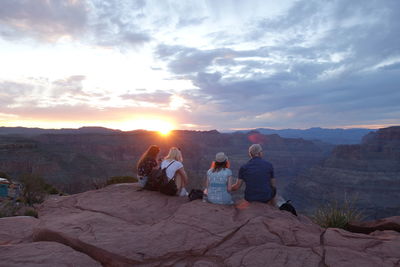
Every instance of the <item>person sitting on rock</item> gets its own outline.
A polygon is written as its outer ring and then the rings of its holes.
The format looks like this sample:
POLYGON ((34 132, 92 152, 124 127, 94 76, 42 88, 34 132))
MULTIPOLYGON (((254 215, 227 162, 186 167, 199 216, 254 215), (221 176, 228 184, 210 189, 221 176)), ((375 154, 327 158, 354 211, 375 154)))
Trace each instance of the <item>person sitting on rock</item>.
POLYGON ((149 174, 150 174, 153 169, 158 169, 159 167, 158 160, 158 156, 160 151, 159 147, 155 145, 151 145, 143 154, 137 164, 137 170, 139 181, 139 183, 143 188, 147 182, 149 174))
POLYGON ((166 170, 166 174, 169 180, 173 179, 175 177, 174 181, 175 181, 178 191, 178 195, 183 196, 187 196, 188 194, 187 189, 186 191, 186 186, 188 182, 188 178, 183 165, 183 157, 181 152, 180 149, 176 148, 177 147, 172 147, 169 151, 168 155, 167 155, 161 163, 161 167, 162 169, 167 168, 166 170))
POLYGON ((230 193, 232 184, 232 172, 229 168, 229 164, 228 157, 222 152, 216 153, 215 161, 213 161, 211 167, 207 172, 206 186, 207 192, 207 198, 209 202, 217 204, 233 204, 232 198, 230 193))
POLYGON ((244 181, 246 185, 245 192, 245 200, 249 202, 257 201, 258 202, 268 203, 272 205, 276 205, 274 200, 276 193, 276 180, 274 176, 274 170, 272 164, 262 158, 262 148, 260 144, 254 144, 249 147, 249 156, 252 158, 240 168, 237 182, 232 186, 231 190, 234 191, 239 189, 244 181))

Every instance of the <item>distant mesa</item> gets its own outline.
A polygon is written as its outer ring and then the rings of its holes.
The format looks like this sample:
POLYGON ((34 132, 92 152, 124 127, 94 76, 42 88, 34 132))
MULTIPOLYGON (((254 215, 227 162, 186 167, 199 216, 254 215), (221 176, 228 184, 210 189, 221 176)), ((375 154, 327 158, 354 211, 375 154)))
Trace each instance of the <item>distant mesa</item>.
POLYGON ((319 140, 328 143, 337 145, 338 144, 356 144, 361 143, 363 137, 367 134, 377 130, 371 129, 361 129, 357 128, 351 129, 327 129, 316 127, 304 130, 298 129, 286 129, 278 130, 266 128, 259 128, 252 130, 243 130, 238 132, 252 133, 271 134, 277 134, 282 137, 287 138, 302 138, 306 140, 319 140))
POLYGON ((29 135, 52 134, 103 134, 118 133, 122 132, 119 130, 115 130, 102 127, 83 127, 76 129, 70 129, 66 128, 58 129, 47 129, 37 128, 15 127, 0 127, 0 135, 3 134, 8 134, 29 135))

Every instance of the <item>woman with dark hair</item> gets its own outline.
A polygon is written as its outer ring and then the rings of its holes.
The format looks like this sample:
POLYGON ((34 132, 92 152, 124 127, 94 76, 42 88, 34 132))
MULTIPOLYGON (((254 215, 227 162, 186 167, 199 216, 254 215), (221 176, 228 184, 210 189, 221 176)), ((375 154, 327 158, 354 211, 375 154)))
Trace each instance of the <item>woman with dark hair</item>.
POLYGON ((139 180, 139 184, 143 187, 144 187, 147 181, 149 175, 153 169, 157 169, 159 168, 158 161, 158 155, 160 151, 159 147, 155 145, 151 145, 143 154, 139 160, 137 164, 137 171, 139 180))
POLYGON ((207 187, 207 197, 209 202, 217 204, 233 204, 232 198, 230 193, 232 184, 232 172, 229 168, 229 163, 228 158, 222 151, 216 154, 215 162, 214 160, 211 167, 207 172, 206 189, 207 187))

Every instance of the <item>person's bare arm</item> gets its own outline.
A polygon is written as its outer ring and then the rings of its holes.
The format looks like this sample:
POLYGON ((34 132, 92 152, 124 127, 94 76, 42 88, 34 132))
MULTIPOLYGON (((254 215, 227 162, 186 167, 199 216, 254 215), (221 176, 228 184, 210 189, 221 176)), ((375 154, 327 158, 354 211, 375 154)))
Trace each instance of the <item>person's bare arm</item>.
POLYGON ((273 178, 270 180, 271 186, 271 187, 276 189, 276 180, 277 179, 273 178))
POLYGON ((233 177, 231 176, 228 177, 227 188, 227 190, 229 193, 232 189, 232 181, 233 177))
POLYGON ((231 191, 235 191, 239 189, 242 185, 243 184, 243 180, 240 179, 239 178, 235 184, 231 186, 231 191))

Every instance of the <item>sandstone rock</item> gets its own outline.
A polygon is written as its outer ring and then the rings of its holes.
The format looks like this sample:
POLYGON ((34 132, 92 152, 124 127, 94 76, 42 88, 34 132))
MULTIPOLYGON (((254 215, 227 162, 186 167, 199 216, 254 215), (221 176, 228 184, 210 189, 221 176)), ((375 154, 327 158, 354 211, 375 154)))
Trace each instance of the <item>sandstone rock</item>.
POLYGON ((53 242, 36 242, 24 244, 0 246, 0 260, 1 258, 0 266, 17 267, 27 266, 32 267, 36 266, 40 267, 49 266, 47 267, 62 266, 83 266, 87 267, 96 266, 101 266, 101 264, 82 253, 76 251, 64 245, 53 242))
MULTIPOLYGON (((102 189, 69 196, 49 199, 39 209, 39 218, 26 236, 31 238, 20 239, 30 243, 14 245, 0 245, 0 257, 4 256, 6 260, 4 264, 14 264, 10 255, 20 255, 17 265, 25 259, 27 263, 36 263, 29 258, 41 259, 39 251, 43 245, 48 247, 43 253, 46 261, 54 265, 67 264, 81 266, 81 263, 69 263, 60 260, 71 258, 80 262, 92 258, 97 262, 88 262, 85 266, 100 264, 104 266, 323 266, 396 266, 400 261, 400 234, 393 231, 376 232, 372 235, 357 234, 337 229, 322 229, 304 216, 299 217, 262 203, 253 203, 241 209, 235 207, 205 203, 199 200, 189 202, 186 198, 165 196, 155 192, 141 191, 134 184, 121 184, 110 186, 102 189), (62 247, 70 249, 64 254, 78 253, 75 256, 57 256, 62 247), (34 251, 36 256, 24 253, 24 251, 34 251), (52 249, 57 252, 49 253, 45 252, 52 249), (80 258, 84 254, 91 258, 80 258)), ((6 228, 13 227, 9 223, 6 228)))
POLYGON ((32 242, 32 237, 34 228, 39 224, 39 220, 33 217, 27 216, 18 216, 16 217, 12 217, 0 218, 0 245, 16 244, 23 243, 32 242))
POLYGON ((376 231, 391 230, 395 231, 400 232, 400 216, 395 216, 387 218, 386 218, 374 221, 362 222, 351 222, 346 226, 346 230, 353 232, 370 234, 369 233, 376 231))

